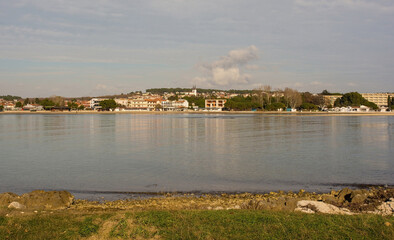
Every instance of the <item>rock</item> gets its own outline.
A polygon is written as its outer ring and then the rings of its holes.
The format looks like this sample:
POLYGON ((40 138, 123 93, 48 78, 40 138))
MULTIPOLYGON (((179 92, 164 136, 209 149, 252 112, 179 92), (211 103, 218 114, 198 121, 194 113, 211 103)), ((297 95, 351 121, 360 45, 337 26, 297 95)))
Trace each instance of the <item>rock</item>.
POLYGON ((25 209, 26 207, 25 205, 21 204, 18 202, 11 202, 8 206, 8 208, 21 209, 25 209))
POLYGON ((385 224, 384 222, 385 226, 389 227, 390 225, 391 227, 391 223, 389 222, 385 222, 385 224))
POLYGON ((21 197, 21 201, 27 208, 36 209, 49 209, 53 210, 64 209, 70 207, 73 202, 74 198, 69 192, 65 191, 47 191, 37 190, 30 193, 24 194, 21 197))
POLYGON ((374 213, 380 214, 384 216, 394 215, 394 198, 390 198, 389 201, 383 203, 379 206, 377 207, 377 211, 374 213))
POLYGON ((358 194, 354 195, 351 199, 351 203, 354 204, 358 204, 365 203, 363 202, 367 199, 367 195, 365 194, 358 194))
POLYGON ((349 188, 346 188, 342 189, 339 193, 337 197, 338 198, 338 202, 343 203, 346 201, 349 202, 351 202, 352 189, 351 191, 349 188))
POLYGON ((4 207, 8 206, 11 202, 15 201, 19 196, 16 194, 8 192, 0 194, 0 207, 4 207))
POLYGON ((338 214, 351 215, 354 214, 347 209, 343 208, 339 208, 333 205, 322 202, 316 201, 304 200, 300 200, 302 201, 298 201, 296 210, 294 211, 300 211, 306 213, 317 213, 334 214, 338 214))
POLYGON ((322 198, 323 201, 327 203, 336 205, 338 202, 338 198, 334 197, 336 196, 330 195, 323 195, 322 198))

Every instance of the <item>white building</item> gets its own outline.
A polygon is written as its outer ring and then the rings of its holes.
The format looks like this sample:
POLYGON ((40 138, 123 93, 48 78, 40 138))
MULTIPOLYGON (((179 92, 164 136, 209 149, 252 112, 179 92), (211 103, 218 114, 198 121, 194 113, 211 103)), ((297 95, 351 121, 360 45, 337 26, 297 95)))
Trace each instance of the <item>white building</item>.
POLYGON ((181 110, 186 109, 190 106, 189 105, 188 101, 183 99, 180 99, 176 101, 163 100, 161 103, 163 110, 166 111, 181 110))
POLYGON ((103 99, 94 98, 90 100, 89 104, 90 108, 94 110, 99 109, 101 108, 100 103, 100 102, 104 100, 105 99, 103 99))
POLYGON ((117 104, 123 106, 127 106, 129 102, 129 99, 127 98, 116 98, 114 99, 117 104))

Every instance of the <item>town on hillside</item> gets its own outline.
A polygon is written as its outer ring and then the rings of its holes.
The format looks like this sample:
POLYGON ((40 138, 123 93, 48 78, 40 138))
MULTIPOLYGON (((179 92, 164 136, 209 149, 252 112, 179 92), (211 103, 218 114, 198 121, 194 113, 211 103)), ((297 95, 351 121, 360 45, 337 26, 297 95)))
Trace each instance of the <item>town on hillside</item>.
POLYGON ((331 93, 325 90, 320 93, 300 92, 290 88, 272 90, 272 86, 266 85, 252 90, 226 90, 191 88, 157 88, 147 89, 144 93, 140 91, 132 92, 125 94, 107 96, 71 98, 56 96, 45 98, 24 98, 8 95, 4 96, 0 96, 0 111, 28 111, 32 112, 43 111, 113 111, 117 112, 134 111, 288 111, 292 112, 303 111, 359 112, 370 112, 375 111, 386 112, 394 110, 394 93, 363 93, 351 92, 343 94, 339 93, 331 93))

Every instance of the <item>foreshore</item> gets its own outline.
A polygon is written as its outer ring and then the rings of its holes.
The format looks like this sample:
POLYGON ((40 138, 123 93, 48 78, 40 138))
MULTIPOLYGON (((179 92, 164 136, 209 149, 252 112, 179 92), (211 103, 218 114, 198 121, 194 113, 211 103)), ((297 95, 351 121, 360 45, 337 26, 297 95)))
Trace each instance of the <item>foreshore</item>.
POLYGON ((307 111, 301 112, 288 112, 284 111, 280 112, 276 111, 85 111, 37 111, 33 112, 27 111, 8 111, 0 112, 0 115, 7 115, 18 114, 23 115, 27 114, 50 115, 65 115, 69 114, 73 115, 78 114, 102 114, 106 115, 129 114, 147 114, 160 115, 183 114, 211 114, 215 115, 220 114, 226 115, 230 114, 242 114, 265 115, 295 116, 394 116, 394 112, 311 112, 307 111))
POLYGON ((299 192, 272 192, 264 194, 253 194, 249 193, 212 195, 206 194, 197 196, 192 193, 180 195, 175 195, 170 193, 146 199, 129 199, 99 202, 75 199, 68 191, 35 191, 21 195, 6 193, 0 194, 0 239, 7 239, 199 239, 263 239, 267 238, 286 239, 337 239, 342 238, 361 239, 394 239, 394 188, 374 187, 366 189, 344 189, 321 194, 305 192, 302 188, 299 192))

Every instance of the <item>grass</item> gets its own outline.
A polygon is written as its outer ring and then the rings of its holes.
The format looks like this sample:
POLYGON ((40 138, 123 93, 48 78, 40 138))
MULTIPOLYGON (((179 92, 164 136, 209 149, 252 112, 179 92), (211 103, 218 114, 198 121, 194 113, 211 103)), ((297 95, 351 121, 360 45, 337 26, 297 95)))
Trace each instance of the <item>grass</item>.
POLYGON ((99 213, 55 212, 51 214, 35 214, 6 217, 0 215, 0 239, 78 239, 99 236, 105 239, 149 239, 153 238, 168 239, 394 239, 394 217, 385 217, 374 215, 362 215, 350 216, 294 213, 254 210, 223 210, 219 211, 195 210, 161 211, 152 210, 150 211, 141 211, 127 212, 119 211, 99 213))

